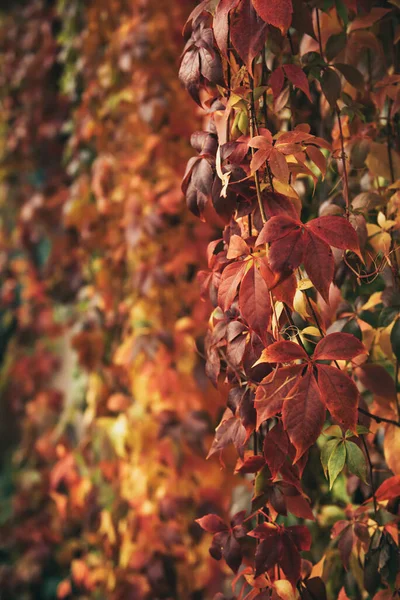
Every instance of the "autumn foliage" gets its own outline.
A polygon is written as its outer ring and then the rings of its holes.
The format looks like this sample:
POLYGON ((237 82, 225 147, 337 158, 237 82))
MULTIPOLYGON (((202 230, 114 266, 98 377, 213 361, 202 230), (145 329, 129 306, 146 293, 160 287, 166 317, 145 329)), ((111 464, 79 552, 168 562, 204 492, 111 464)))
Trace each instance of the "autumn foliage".
POLYGON ((0 8, 0 270, 2 280, 0 314, 0 594, 1 600, 388 600, 400 597, 399 511, 400 507, 400 234, 400 4, 367 0, 25 0, 0 8))
POLYGON ((208 269, 199 273, 203 296, 213 303, 207 342, 207 373, 227 403, 209 453, 223 456, 232 445, 237 451, 236 474, 253 482, 252 499, 227 523, 214 513, 197 520, 203 529, 213 535, 209 552, 218 560, 222 558, 236 575, 232 591, 237 599, 396 598, 400 588, 398 536, 400 462, 399 363, 399 158, 399 17, 397 4, 346 1, 312 2, 285 0, 204 0, 191 12, 184 31, 188 38, 178 75, 193 99, 204 111, 204 130, 193 134, 190 141, 197 155, 188 162, 183 187, 189 209, 202 220, 223 230, 208 246, 208 269))

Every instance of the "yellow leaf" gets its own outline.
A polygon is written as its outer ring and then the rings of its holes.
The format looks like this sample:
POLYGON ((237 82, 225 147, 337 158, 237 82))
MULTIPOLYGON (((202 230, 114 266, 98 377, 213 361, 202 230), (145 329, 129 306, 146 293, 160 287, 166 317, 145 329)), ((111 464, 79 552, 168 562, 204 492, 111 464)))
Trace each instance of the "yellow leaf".
POLYGON ((302 291, 312 288, 313 286, 312 282, 307 278, 303 279, 298 282, 298 289, 302 291))
MULTIPOLYGON (((374 176, 381 177, 389 181, 392 179, 389 160, 387 145, 374 142, 371 142, 369 153, 366 160, 366 163, 369 169, 374 176)), ((391 153, 394 175, 395 179, 400 178, 400 155, 392 149, 391 153)))
POLYGON ((387 425, 384 438, 384 453, 386 462, 388 466, 393 472, 396 475, 400 475, 400 428, 393 425, 387 425))
POLYGON ((326 557, 325 554, 320 560, 320 561, 313 566, 310 576, 310 578, 317 577, 318 577, 322 578, 323 574, 324 565, 326 557))
POLYGON ((295 294, 293 304, 294 309, 302 318, 306 319, 310 316, 307 309, 306 299, 304 294, 298 289, 295 294))
POLYGON ((390 250, 391 242, 391 238, 390 234, 382 230, 378 225, 372 224, 367 224, 368 240, 369 243, 376 253, 381 252, 388 254, 390 250))
POLYGON ((295 600, 299 598, 297 590, 294 591, 290 582, 286 580, 278 580, 274 582, 274 587, 277 593, 278 597, 282 600, 295 600))

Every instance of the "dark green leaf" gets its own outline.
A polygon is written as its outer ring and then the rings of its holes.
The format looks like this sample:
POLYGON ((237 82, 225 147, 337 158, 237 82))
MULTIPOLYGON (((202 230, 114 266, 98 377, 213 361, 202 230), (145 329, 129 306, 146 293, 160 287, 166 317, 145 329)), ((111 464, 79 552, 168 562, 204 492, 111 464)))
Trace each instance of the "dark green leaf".
POLYGON ((326 45, 326 50, 325 52, 327 60, 331 61, 334 58, 344 49, 346 45, 347 37, 345 32, 340 32, 342 33, 331 35, 329 38, 326 45))
POLYGON ((345 325, 342 330, 342 332, 351 334, 358 338, 361 342, 362 340, 362 332, 356 318, 351 318, 345 325))
POLYGON ((367 465, 365 456, 361 449, 353 442, 349 441, 345 441, 347 451, 346 462, 349 471, 357 476, 365 482, 367 477, 367 465))
POLYGON ((400 319, 397 319, 391 331, 390 339, 392 347, 393 352, 396 357, 397 360, 400 360, 400 319))
POLYGON ((340 97, 341 93, 341 84, 340 79, 337 73, 333 69, 329 68, 324 71, 321 81, 321 85, 322 91, 330 105, 335 110, 337 101, 340 97))
POLYGON ((379 327, 387 327, 391 322, 395 320, 399 313, 399 309, 400 308, 391 306, 392 307, 386 307, 382 309, 379 313, 379 327))
POLYGON ((336 10, 344 25, 347 27, 349 21, 348 20, 347 8, 345 4, 342 0, 335 0, 336 10))

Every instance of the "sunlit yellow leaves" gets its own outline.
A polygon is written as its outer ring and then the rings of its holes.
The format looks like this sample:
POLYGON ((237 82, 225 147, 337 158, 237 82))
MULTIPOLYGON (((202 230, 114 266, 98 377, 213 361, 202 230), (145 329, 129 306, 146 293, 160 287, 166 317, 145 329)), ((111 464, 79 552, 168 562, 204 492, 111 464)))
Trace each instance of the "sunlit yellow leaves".
MULTIPOLYGON (((385 459, 389 467, 395 475, 400 475, 400 428, 393 425, 387 425, 385 429, 384 444, 384 451, 385 459)), ((392 417, 395 421, 397 418, 397 414, 393 411, 392 417)))
POLYGON ((369 223, 367 224, 368 242, 372 247, 376 253, 381 252, 388 256, 391 246, 391 237, 390 232, 396 225, 396 221, 386 218, 383 212, 378 212, 377 224, 369 223))
MULTIPOLYGON (((377 177, 381 177, 390 182, 392 181, 392 176, 387 145, 382 143, 372 142, 370 143, 369 152, 366 161, 365 161, 373 176, 377 177)), ((391 153, 391 157, 393 168, 393 174, 395 179, 400 178, 400 156, 392 148, 391 153)))
POLYGON ((128 423, 126 415, 120 414, 116 419, 104 417, 98 419, 97 422, 98 427, 104 430, 107 434, 112 444, 117 455, 122 458, 126 457, 126 444, 128 436, 128 423))

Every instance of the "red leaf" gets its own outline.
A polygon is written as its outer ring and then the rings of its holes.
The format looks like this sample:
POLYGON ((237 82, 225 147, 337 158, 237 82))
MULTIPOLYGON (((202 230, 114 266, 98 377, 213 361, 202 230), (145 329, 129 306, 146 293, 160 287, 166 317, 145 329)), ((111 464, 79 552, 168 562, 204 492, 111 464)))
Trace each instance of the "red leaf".
POLYGON ((305 249, 306 248, 303 232, 300 228, 287 235, 278 243, 271 244, 268 256, 270 265, 273 271, 286 274, 292 273, 303 261, 305 249))
POLYGON ((266 260, 267 259, 258 259, 260 273, 265 280, 270 291, 272 291, 276 299, 281 301, 288 305, 291 308, 293 308, 293 302, 297 287, 297 281, 295 275, 291 274, 282 278, 279 274, 274 273, 270 268, 266 260))
POLYGON ((286 531, 282 537, 283 547, 281 554, 279 563, 287 578, 294 588, 300 578, 301 570, 301 558, 298 550, 291 536, 286 531))
POLYGON ((284 401, 282 414, 284 426, 292 443, 296 449, 296 454, 294 462, 297 462, 306 451, 317 439, 322 429, 325 419, 325 414, 326 410, 320 396, 320 392, 316 381, 310 368, 301 379, 300 383, 294 390, 291 397, 284 401))
POLYGON ((293 85, 303 91, 311 102, 312 100, 310 93, 308 80, 303 70, 298 65, 287 64, 282 66, 287 77, 293 85))
POLYGON ((288 183, 290 174, 288 165, 285 158, 283 154, 274 148, 272 148, 269 159, 269 165, 273 175, 280 181, 284 183, 288 183))
POLYGON ((342 587, 339 593, 338 600, 350 600, 346 593, 345 589, 346 588, 342 587))
POLYGON ((278 472, 285 461, 288 453, 288 438, 286 432, 284 431, 280 422, 278 422, 276 426, 267 433, 264 440, 263 449, 265 460, 271 472, 272 479, 278 474, 278 472))
POLYGON ((291 526, 286 528, 285 530, 291 538, 299 551, 309 551, 311 547, 311 541, 312 543, 311 535, 309 529, 305 526, 297 525, 295 526, 291 526))
POLYGON ((245 63, 248 71, 252 74, 252 66, 253 60, 261 51, 266 41, 267 29, 266 25, 259 17, 253 7, 251 0, 242 0, 238 8, 231 14, 230 25, 230 32, 232 43, 239 55, 245 63))
POLYGON ((200 73, 201 67, 199 50, 196 48, 192 48, 185 53, 182 59, 179 71, 179 79, 186 88, 191 96, 198 105, 201 106, 199 94, 200 88, 200 73))
POLYGON ((291 0, 252 0, 254 7, 261 18, 267 23, 281 30, 282 34, 285 35, 291 24, 292 15, 293 9, 291 0))
POLYGON ((330 246, 317 236, 309 234, 304 253, 304 266, 311 281, 317 290, 321 295, 327 304, 329 304, 329 289, 333 279, 334 273, 334 263, 333 254, 330 246))
POLYGON ((241 257, 241 256, 248 255, 250 252, 249 248, 246 243, 241 236, 235 234, 231 236, 229 244, 229 248, 227 254, 227 258, 230 260, 241 257))
POLYGON ((238 286, 243 276, 244 271, 247 265, 245 262, 236 262, 226 266, 222 274, 222 275, 218 291, 218 302, 223 311, 225 311, 229 309, 236 296, 238 286))
POLYGON ((299 374, 304 367, 301 365, 294 365, 289 367, 284 367, 271 373, 263 379, 257 389, 254 403, 257 413, 257 430, 262 422, 282 411, 283 402, 289 394, 296 384, 299 374))
POLYGON ((273 217, 265 224, 256 241, 256 245, 267 243, 271 243, 268 258, 272 270, 276 272, 289 274, 300 265, 303 259, 305 244, 305 238, 301 222, 284 215, 278 215, 273 217), (275 243, 279 240, 279 244, 275 243))
POLYGON ((298 216, 298 211, 294 203, 286 196, 282 194, 265 190, 262 193, 262 198, 265 209, 268 217, 272 217, 280 215, 286 215, 293 218, 297 220, 298 216))
POLYGON ((313 355, 313 360, 350 360, 359 355, 367 352, 365 347, 354 335, 346 333, 339 332, 329 334, 318 342, 313 355))
POLYGON ((358 239, 356 231, 346 218, 338 216, 324 216, 312 220, 306 225, 307 229, 322 239, 328 244, 336 248, 353 251, 361 257, 358 239))
POLYGON ((244 474, 251 473, 255 473, 261 469, 265 465, 265 461, 263 456, 259 455, 253 455, 248 457, 243 461, 240 460, 242 459, 238 459, 238 463, 235 469, 235 473, 240 473, 244 474))
POLYGON ((259 335, 264 341, 270 319, 271 313, 271 308, 269 292, 268 288, 264 280, 256 266, 254 265, 248 270, 241 283, 239 295, 239 305, 242 316, 253 331, 259 335))
POLYGON ((355 538, 353 528, 354 527, 350 526, 345 529, 339 540, 338 545, 339 552, 344 566, 347 570, 349 567, 349 562, 352 551, 355 538))
POLYGON ((314 146, 310 145, 306 149, 306 153, 308 157, 318 168, 324 177, 326 173, 326 159, 322 152, 314 146))
POLYGON ((282 67, 279 67, 273 71, 270 76, 268 82, 271 88, 273 93, 273 97, 274 101, 276 100, 282 90, 284 82, 284 73, 282 67))
POLYGON ((376 491, 376 497, 378 501, 391 500, 400 497, 400 474, 390 478, 384 481, 376 491))
POLYGON ((250 168, 252 173, 253 173, 259 169, 269 158, 271 153, 272 148, 268 148, 270 149, 259 149, 253 156, 250 163, 250 168))
POLYGON ((358 408, 359 392, 353 380, 340 370, 334 367, 319 364, 317 367, 318 371, 318 383, 322 398, 332 416, 342 425, 344 429, 356 430, 357 419, 358 415, 357 408, 358 408))
POLYGON ((205 531, 215 534, 216 532, 228 531, 229 527, 223 522, 221 518, 214 514, 209 514, 195 520, 205 531))
POLYGON ((308 355, 300 345, 290 341, 279 341, 270 345, 263 351, 262 356, 264 362, 275 363, 284 363, 293 361, 299 359, 308 359, 308 355))
POLYGON ((256 577, 267 571, 277 564, 282 554, 282 541, 280 536, 276 535, 276 537, 273 541, 269 539, 260 543, 257 547, 255 555, 255 573, 256 577))
POLYGON ((232 414, 231 409, 226 409, 222 420, 216 430, 215 436, 207 458, 209 458, 217 452, 222 450, 228 445, 233 444, 236 448, 239 454, 243 454, 244 449, 243 448, 248 436, 245 428, 242 424, 240 419, 233 416, 228 416, 232 414))
POLYGON ((213 25, 214 35, 218 46, 222 53, 227 54, 227 50, 229 31, 229 12, 236 8, 240 0, 220 0, 216 8, 216 10, 213 25))
POLYGON ((267 243, 271 243, 280 239, 281 239, 291 233, 301 231, 303 225, 297 220, 285 215, 277 215, 270 218, 261 231, 256 241, 256 245, 267 243))
POLYGON ((287 511, 298 517, 311 520, 315 520, 314 515, 308 502, 301 494, 293 496, 286 496, 286 503, 287 511))
POLYGON ((256 526, 253 530, 248 533, 249 536, 258 539, 264 540, 274 538, 279 536, 279 530, 277 526, 271 523, 264 522, 256 526))
POLYGON ((373 393, 384 398, 389 398, 395 401, 396 397, 396 391, 394 379, 392 377, 384 367, 380 365, 372 363, 365 363, 358 367, 354 371, 355 375, 368 390, 373 393))

